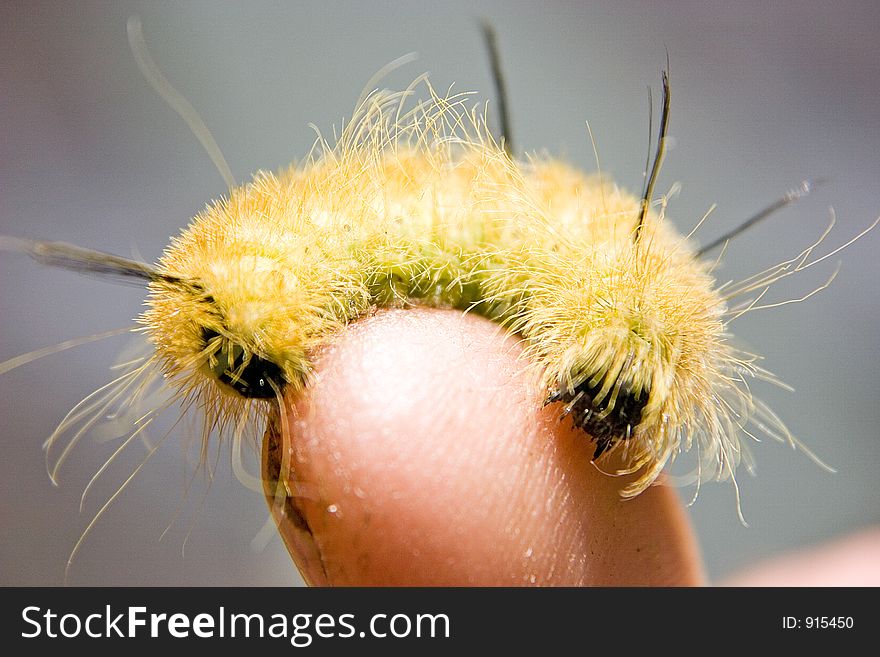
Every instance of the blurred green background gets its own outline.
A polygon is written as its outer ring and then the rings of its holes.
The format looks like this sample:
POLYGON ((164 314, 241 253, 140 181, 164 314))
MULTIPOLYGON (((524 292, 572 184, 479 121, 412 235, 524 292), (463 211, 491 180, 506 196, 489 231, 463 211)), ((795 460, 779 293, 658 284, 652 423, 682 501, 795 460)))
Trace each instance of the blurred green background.
MULTIPOLYGON (((347 116, 367 79, 390 60, 415 50, 419 60, 388 76, 383 85, 398 89, 426 70, 436 88, 482 92, 474 100, 492 100, 491 78, 476 23, 485 16, 496 26, 507 73, 513 126, 519 149, 557 154, 590 171, 596 167, 585 123, 590 122, 603 168, 630 189, 640 189, 647 144, 647 85, 656 87, 668 48, 673 84, 672 143, 657 191, 683 184, 668 213, 684 233, 715 203, 718 208, 697 237, 706 243, 809 176, 830 176, 827 187, 732 243, 718 278, 738 280, 797 253, 823 230, 833 206, 839 221, 828 248, 853 236, 880 214, 880 43, 876 38, 880 6, 869 2, 625 2, 247 2, 5 2, 0 5, 0 233, 67 241, 152 261, 192 215, 225 190, 222 180, 184 123, 154 94, 137 69, 125 36, 126 18, 139 13, 151 52, 168 78, 203 115, 240 181, 259 169, 277 169, 306 154, 313 140, 312 121, 327 134, 347 116)), ((764 365, 796 388, 795 394, 756 382, 753 390, 774 408, 798 437, 839 470, 829 475, 800 454, 769 441, 754 445, 759 476, 739 478, 748 529, 738 522, 731 485, 705 484, 691 512, 710 575, 716 580, 764 557, 827 539, 880 521, 880 406, 877 402, 879 231, 839 255, 844 264, 832 288, 807 302, 745 316, 732 327, 741 343, 767 356, 764 365)), ((98 523, 69 574, 72 584, 271 585, 299 583, 279 539, 256 552, 249 545, 267 519, 263 500, 234 479, 224 450, 209 491, 201 474, 185 495, 194 462, 185 441, 173 437, 98 523)), ((94 512, 144 454, 141 450, 112 470, 79 514, 79 493, 112 446, 83 441, 53 489, 46 475, 41 444, 70 407, 109 378, 107 369, 127 343, 114 339, 52 357, 0 377, 3 458, 0 462, 0 584, 59 584, 70 549, 94 512)), ((0 361, 49 344, 129 324, 140 311, 143 291, 40 267, 23 257, 0 257, 0 361)), ((771 295, 777 300, 800 296, 823 282, 835 265, 830 261, 781 284, 771 295)))

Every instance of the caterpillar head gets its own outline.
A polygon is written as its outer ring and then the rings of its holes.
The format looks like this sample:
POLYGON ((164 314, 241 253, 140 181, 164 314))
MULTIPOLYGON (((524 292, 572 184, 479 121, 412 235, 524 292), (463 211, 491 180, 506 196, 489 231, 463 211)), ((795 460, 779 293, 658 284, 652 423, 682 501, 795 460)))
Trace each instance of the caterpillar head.
POLYGON ((310 371, 306 355, 315 329, 308 320, 313 314, 306 312, 314 295, 314 272, 308 272, 308 245, 292 243, 291 238, 280 229, 288 208, 279 203, 281 182, 266 174, 249 185, 232 191, 230 199, 217 202, 198 215, 189 228, 171 243, 160 262, 161 270, 196 283, 190 286, 171 286, 160 281, 152 283, 148 307, 142 318, 167 375, 182 381, 181 388, 217 390, 245 399, 275 399, 287 384, 302 388, 310 371))
POLYGON ((630 471, 641 471, 641 476, 624 494, 635 495, 652 482, 678 450, 697 440, 701 458, 731 467, 741 457, 735 411, 752 403, 745 389, 737 386, 735 370, 744 365, 728 342, 725 323, 727 306, 710 273, 710 265, 699 258, 691 245, 663 219, 662 214, 648 213, 636 240, 632 237, 639 212, 639 200, 616 187, 553 163, 541 167, 534 174, 541 203, 561 197, 560 180, 566 187, 572 204, 564 210, 565 232, 528 254, 530 270, 538 272, 527 312, 517 319, 516 326, 528 339, 534 359, 543 365, 548 393, 547 402, 562 402, 564 413, 594 441, 594 460, 611 450, 622 453, 630 471))

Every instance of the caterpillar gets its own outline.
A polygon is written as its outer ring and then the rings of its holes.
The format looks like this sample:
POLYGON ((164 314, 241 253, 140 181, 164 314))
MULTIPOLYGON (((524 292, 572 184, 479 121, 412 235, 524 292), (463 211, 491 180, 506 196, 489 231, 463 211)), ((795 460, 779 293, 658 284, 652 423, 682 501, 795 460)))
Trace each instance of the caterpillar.
MULTIPOLYGON (((596 461, 617 452, 639 478, 620 492, 629 498, 642 492, 682 450, 698 449, 697 479, 732 478, 741 461, 750 466, 747 420, 760 432, 796 444, 782 422, 747 389, 745 377, 772 378, 751 355, 733 348, 728 336, 728 322, 748 308, 735 303, 837 252, 814 257, 816 245, 739 285, 719 289, 712 276, 714 263, 665 220, 665 201, 653 199, 654 172, 640 197, 554 158, 519 158, 489 130, 485 117, 467 105, 468 95, 439 95, 423 79, 405 92, 368 94, 334 144, 320 138, 309 158, 277 174, 263 173, 208 206, 170 246, 155 266, 62 244, 5 238, 0 245, 27 253, 48 264, 148 282, 148 308, 138 321, 154 350, 111 389, 116 396, 136 395, 160 379, 182 404, 206 410, 205 433, 233 433, 265 416, 284 389, 303 390, 309 383, 312 352, 375 307, 423 304, 479 313, 521 336, 546 392, 545 403, 558 405, 593 443, 596 461), (429 99, 407 106, 419 84, 429 99)), ((72 446, 95 415, 74 413, 56 437, 73 434, 72 446)), ((659 167, 665 135, 662 127, 654 166, 659 167)))

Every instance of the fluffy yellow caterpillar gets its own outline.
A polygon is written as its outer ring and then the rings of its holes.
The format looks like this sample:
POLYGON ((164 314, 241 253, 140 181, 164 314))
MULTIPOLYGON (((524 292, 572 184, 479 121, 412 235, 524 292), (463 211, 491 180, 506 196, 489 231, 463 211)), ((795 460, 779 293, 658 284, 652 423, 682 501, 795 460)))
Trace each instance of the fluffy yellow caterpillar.
POLYGON ((219 417, 209 424, 235 424, 255 405, 274 403, 284 388, 302 389, 308 384, 312 354, 348 324, 378 306, 423 304, 480 313, 521 335, 547 389, 547 402, 560 402, 595 446, 594 459, 619 449, 638 478, 621 493, 630 497, 646 489, 681 448, 698 447, 703 477, 729 477, 748 452, 741 439, 748 421, 767 433, 795 441, 769 409, 752 397, 742 378, 747 375, 770 376, 727 342, 728 302, 747 291, 758 290, 808 264, 811 250, 730 290, 718 291, 710 272, 713 262, 698 258, 693 246, 638 197, 554 159, 515 160, 489 134, 482 119, 452 99, 435 96, 401 118, 401 94, 369 96, 337 143, 279 174, 263 173, 204 210, 168 248, 151 277, 149 307, 140 320, 156 350, 154 358, 172 385, 219 417))
MULTIPOLYGON (((552 158, 518 158, 491 134, 482 115, 466 106, 467 96, 442 96, 429 89, 426 102, 407 105, 418 84, 403 92, 369 94, 334 144, 320 139, 312 156, 276 174, 262 173, 208 206, 170 246, 155 267, 61 244, 5 239, 0 245, 24 251, 50 264, 149 281, 148 308, 138 320, 154 351, 72 412, 50 441, 53 448, 67 436, 57 463, 118 399, 135 401, 160 380, 185 407, 194 405, 206 413, 205 440, 214 429, 238 436, 253 421, 259 422, 288 389, 300 390, 309 384, 312 353, 374 307, 422 304, 479 313, 520 335, 526 343, 529 361, 541 375, 548 403, 556 403, 595 445, 594 459, 616 452, 637 477, 621 494, 633 497, 657 480, 663 468, 683 450, 698 450, 697 480, 732 477, 740 462, 750 463, 746 438, 751 429, 796 444, 777 416, 751 394, 744 380, 750 376, 770 378, 751 355, 737 351, 728 340, 728 322, 750 308, 737 302, 828 256, 812 258, 814 247, 738 285, 719 288, 711 275, 715 263, 665 220, 665 200, 652 200, 665 134, 662 126, 655 166, 640 197, 552 158)), ((790 193, 787 203, 807 189, 790 193)), ((141 430, 133 425, 129 441, 141 430)))
POLYGON ((285 386, 305 387, 311 370, 310 355, 349 323, 377 306, 417 303, 470 310, 506 324, 526 338, 535 363, 544 371, 549 400, 565 401, 575 421, 596 443, 596 457, 621 444, 644 475, 625 494, 635 494, 653 481, 685 435, 699 434, 703 450, 729 471, 740 450, 726 404, 751 405, 746 395, 738 402, 728 400, 730 371, 743 364, 723 339, 725 301, 714 289, 706 267, 660 217, 648 212, 638 234, 640 200, 556 161, 515 162, 488 135, 482 123, 445 99, 435 98, 408 119, 395 119, 396 98, 371 97, 340 142, 314 159, 276 175, 264 174, 200 214, 160 260, 143 322, 164 372, 182 390, 205 396, 204 407, 221 409, 233 418, 259 399, 273 400, 285 386))

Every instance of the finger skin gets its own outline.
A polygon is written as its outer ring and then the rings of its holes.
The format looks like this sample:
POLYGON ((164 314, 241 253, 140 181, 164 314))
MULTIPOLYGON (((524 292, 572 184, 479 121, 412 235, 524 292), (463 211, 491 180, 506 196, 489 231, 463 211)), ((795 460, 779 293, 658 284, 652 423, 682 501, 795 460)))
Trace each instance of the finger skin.
POLYGON ((657 485, 630 501, 618 496, 628 479, 606 475, 590 462, 594 446, 568 419, 560 420, 561 404, 542 407, 543 396, 518 341, 485 319, 452 311, 416 308, 384 311, 351 325, 315 359, 316 374, 305 394, 286 398, 285 417, 272 417, 264 446, 264 478, 270 481, 287 471, 285 494, 267 483, 267 498, 287 546, 307 582, 318 585, 508 585, 700 585, 705 578, 691 527, 674 491, 657 485))
POLYGON ((880 527, 872 527, 823 545, 780 556, 750 567, 722 582, 724 586, 796 587, 839 587, 843 586, 870 587, 880 587, 880 527))

